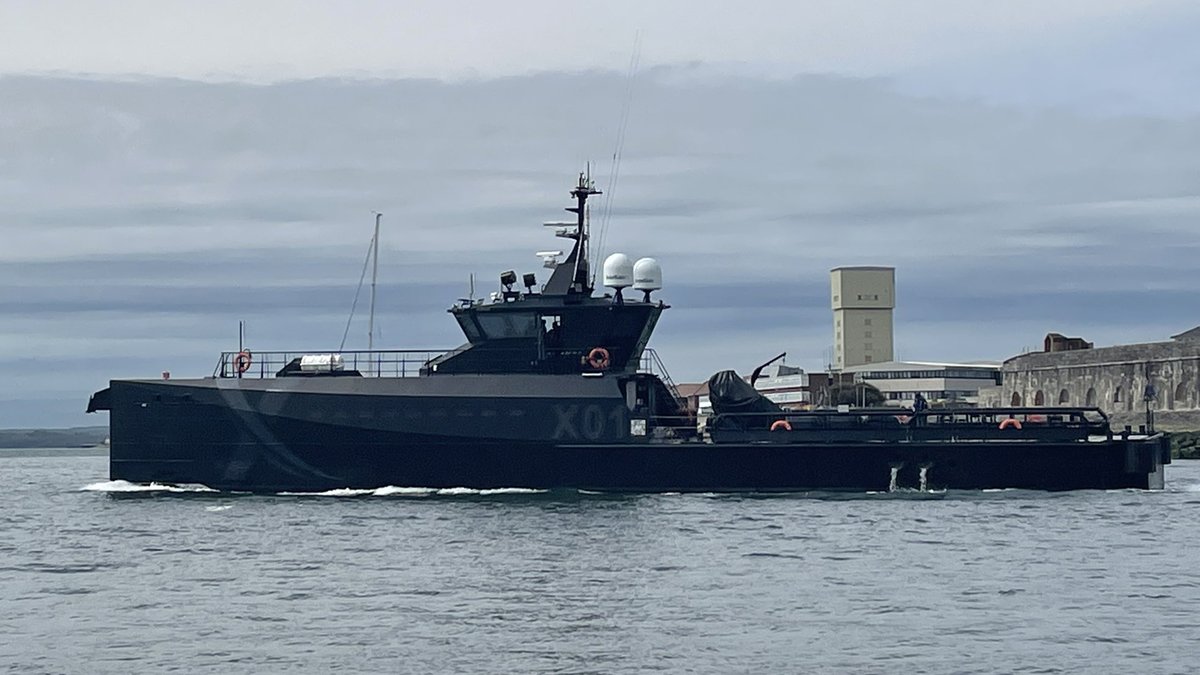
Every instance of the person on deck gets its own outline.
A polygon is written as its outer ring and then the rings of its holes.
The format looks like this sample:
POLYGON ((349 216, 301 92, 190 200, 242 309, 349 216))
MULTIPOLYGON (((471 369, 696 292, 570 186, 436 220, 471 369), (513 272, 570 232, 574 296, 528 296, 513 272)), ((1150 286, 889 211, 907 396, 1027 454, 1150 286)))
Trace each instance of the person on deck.
MULTIPOLYGON (((920 413, 928 409, 929 406, 927 401, 921 393, 917 392, 915 395, 913 405, 913 409, 915 413, 920 413)), ((920 415, 914 415, 914 420, 917 425, 924 425, 924 416, 920 415)))
POLYGON ((928 402, 920 392, 917 392, 914 399, 913 408, 915 412, 921 412, 928 409, 928 402))

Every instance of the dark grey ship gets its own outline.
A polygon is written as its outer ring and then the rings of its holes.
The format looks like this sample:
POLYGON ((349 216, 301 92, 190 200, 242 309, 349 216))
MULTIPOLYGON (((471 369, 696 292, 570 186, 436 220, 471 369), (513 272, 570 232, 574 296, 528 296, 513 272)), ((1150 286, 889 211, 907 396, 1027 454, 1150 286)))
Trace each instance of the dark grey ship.
POLYGON ((539 292, 534 275, 501 274, 502 290, 485 300, 465 299, 450 309, 468 343, 447 352, 392 350, 300 354, 224 352, 212 376, 199 379, 114 380, 90 399, 87 412, 110 411, 110 478, 140 483, 199 484, 222 490, 273 492, 385 487, 556 488, 608 491, 866 491, 1019 488, 1043 490, 1161 488, 1169 451, 1162 434, 1113 431, 1101 410, 1082 408, 786 411, 766 399, 729 370, 709 380, 714 414, 701 429, 647 342, 667 305, 651 297, 661 286, 661 274, 653 260, 609 259, 604 265, 606 293, 596 293, 589 263, 588 198, 599 193, 583 174, 572 191, 574 220, 556 232, 574 243, 539 292))

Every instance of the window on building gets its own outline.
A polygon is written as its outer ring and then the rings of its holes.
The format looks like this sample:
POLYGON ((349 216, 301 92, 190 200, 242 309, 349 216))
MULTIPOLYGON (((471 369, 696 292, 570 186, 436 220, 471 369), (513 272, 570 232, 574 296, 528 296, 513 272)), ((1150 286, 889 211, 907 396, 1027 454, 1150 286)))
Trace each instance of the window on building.
POLYGON ((1114 391, 1113 398, 1113 402, 1117 403, 1122 401, 1122 388, 1119 384, 1114 391))
POLYGON ((1069 403, 1070 396, 1068 390, 1064 388, 1060 392, 1058 398, 1058 402, 1061 406, 1069 403))
POLYGON ((864 356, 864 362, 866 363, 870 363, 873 361, 873 357, 869 354, 864 356))
POLYGON ((872 325, 872 319, 870 318, 865 318, 864 321, 864 326, 868 326, 872 325))
POLYGON ((872 343, 864 343, 864 350, 867 351, 872 351, 873 347, 872 343))
POLYGON ((873 336, 872 332, 870 331, 865 331, 864 333, 864 337, 867 338, 872 338, 873 336))

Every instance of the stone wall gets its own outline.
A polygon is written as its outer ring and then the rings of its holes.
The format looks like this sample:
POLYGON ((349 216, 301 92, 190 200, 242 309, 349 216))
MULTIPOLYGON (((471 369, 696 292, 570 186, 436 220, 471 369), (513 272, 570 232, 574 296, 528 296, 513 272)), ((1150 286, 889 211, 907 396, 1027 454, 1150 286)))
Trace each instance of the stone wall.
MULTIPOLYGON (((1117 429, 1127 423, 1135 427, 1144 422, 1145 403, 1143 399, 1148 384, 1152 384, 1157 398, 1152 402, 1158 428, 1169 430, 1200 430, 1200 342, 1189 340, 1172 341, 1059 352, 1026 354, 1007 360, 1002 368, 1003 380, 998 403, 1002 405, 1047 406, 1096 406, 1110 414, 1117 429)), ((997 392, 988 392, 994 398, 997 392)))

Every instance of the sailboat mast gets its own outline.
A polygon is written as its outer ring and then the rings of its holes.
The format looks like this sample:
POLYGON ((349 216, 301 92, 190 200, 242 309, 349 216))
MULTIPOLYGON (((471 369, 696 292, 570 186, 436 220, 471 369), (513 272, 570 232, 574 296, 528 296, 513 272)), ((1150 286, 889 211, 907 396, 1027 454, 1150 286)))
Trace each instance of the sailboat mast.
POLYGON ((368 342, 368 350, 373 350, 374 324, 378 262, 380 227, 381 213, 376 212, 372 251, 373 262, 370 303, 368 342))

